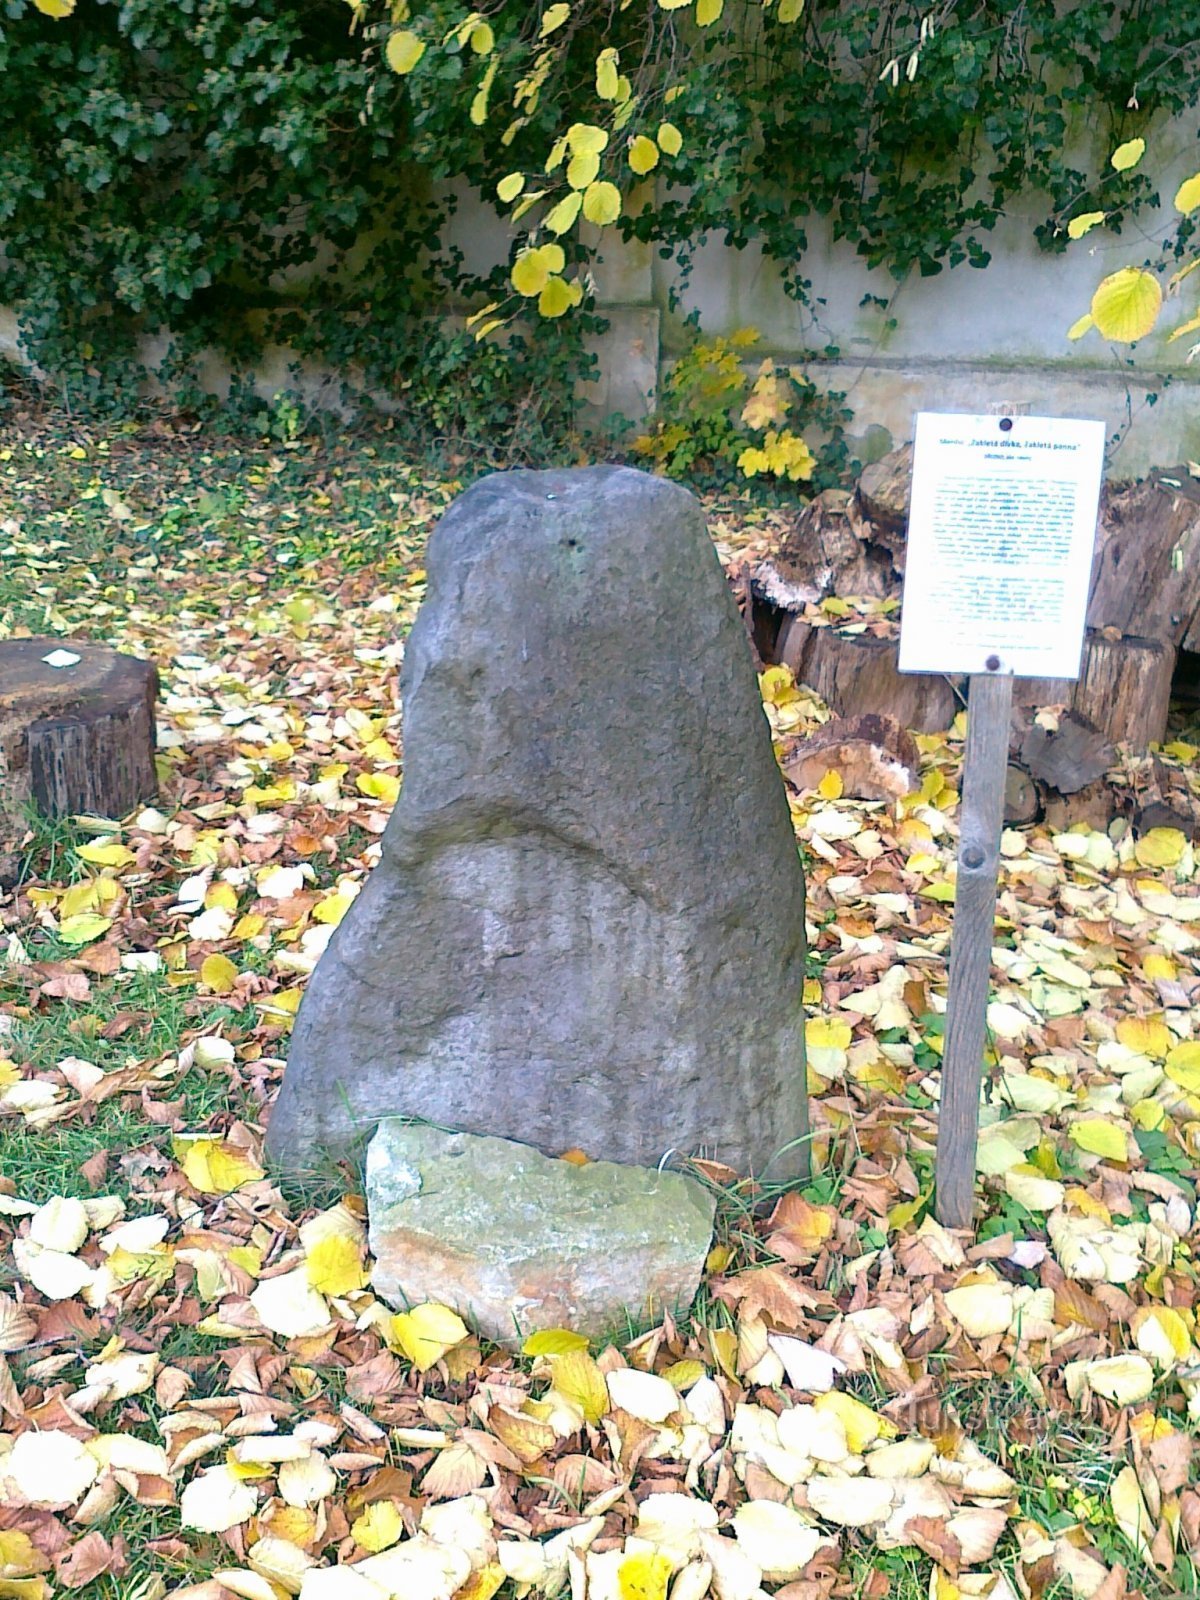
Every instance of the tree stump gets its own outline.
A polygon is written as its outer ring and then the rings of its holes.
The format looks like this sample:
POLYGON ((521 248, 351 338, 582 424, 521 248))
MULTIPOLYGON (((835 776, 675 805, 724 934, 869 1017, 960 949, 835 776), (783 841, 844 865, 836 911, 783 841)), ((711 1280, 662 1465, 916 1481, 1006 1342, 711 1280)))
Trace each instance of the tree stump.
POLYGON ((942 675, 899 673, 897 640, 825 627, 813 629, 797 666, 793 668, 796 678, 811 687, 839 716, 852 717, 874 712, 890 715, 903 727, 919 732, 940 732, 949 728, 961 704, 949 680, 942 675))
POLYGON ((154 706, 159 677, 152 663, 89 642, 48 638, 0 640, 0 825, 21 826, 23 807, 30 805, 47 817, 88 814, 119 819, 157 794, 154 706))
POLYGON ((1114 743, 1127 742, 1141 749, 1163 740, 1167 725, 1176 650, 1165 640, 1127 635, 1112 638, 1103 632, 1089 631, 1086 641, 1080 675, 1071 700, 1073 709, 1102 729, 1107 739, 1114 743))

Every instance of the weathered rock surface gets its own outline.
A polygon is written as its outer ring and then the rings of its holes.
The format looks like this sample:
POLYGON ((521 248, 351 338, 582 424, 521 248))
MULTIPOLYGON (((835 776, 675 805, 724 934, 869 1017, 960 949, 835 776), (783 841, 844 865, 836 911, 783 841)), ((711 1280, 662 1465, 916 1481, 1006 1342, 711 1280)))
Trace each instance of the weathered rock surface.
POLYGON ((744 633, 694 497, 679 487, 630 469, 500 473, 475 485, 452 506, 428 544, 428 589, 403 662, 405 779, 376 866, 320 961, 301 1006, 267 1143, 274 1159, 304 1168, 323 1149, 344 1150, 387 1114, 526 1141, 553 1155, 576 1146, 592 1157, 655 1167, 666 1150, 705 1154, 757 1173, 789 1142, 773 1173, 799 1169, 806 1126, 802 1006, 804 922, 802 871, 744 633))
POLYGON ((389 1118, 381 1123, 368 1148, 366 1178, 374 1290, 398 1309, 432 1300, 455 1307, 492 1341, 513 1344, 540 1328, 565 1327, 595 1337, 624 1324, 627 1312, 636 1319, 688 1308, 694 1297, 712 1235, 714 1200, 698 1181, 681 1173, 603 1163, 581 1166, 544 1156, 526 1143, 445 1131, 389 1118))

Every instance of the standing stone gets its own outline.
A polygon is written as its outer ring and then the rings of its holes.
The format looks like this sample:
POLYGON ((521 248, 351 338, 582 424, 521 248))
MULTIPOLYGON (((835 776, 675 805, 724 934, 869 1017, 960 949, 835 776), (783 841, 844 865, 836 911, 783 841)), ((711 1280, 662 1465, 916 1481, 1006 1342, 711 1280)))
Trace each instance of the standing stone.
POLYGON ((742 626, 694 497, 680 487, 627 468, 501 473, 478 482, 453 504, 428 543, 428 592, 407 646, 402 675, 405 777, 377 864, 315 970, 296 1021, 287 1069, 267 1134, 271 1156, 291 1170, 310 1166, 322 1151, 346 1151, 388 1114, 527 1142, 552 1155, 577 1146, 593 1158, 654 1167, 667 1152, 708 1155, 743 1170, 785 1175, 804 1169, 807 1116, 803 1043, 804 889, 797 848, 742 626))

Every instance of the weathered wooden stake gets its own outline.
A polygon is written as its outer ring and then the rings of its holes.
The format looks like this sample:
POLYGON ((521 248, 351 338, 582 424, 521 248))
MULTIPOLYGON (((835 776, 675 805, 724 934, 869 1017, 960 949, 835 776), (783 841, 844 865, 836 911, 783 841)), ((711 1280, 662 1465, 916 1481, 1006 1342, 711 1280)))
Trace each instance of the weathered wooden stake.
POLYGON ((936 1213, 942 1225, 966 1229, 972 1221, 977 1136, 988 995, 1013 686, 1012 675, 976 675, 969 678, 968 722, 943 1058, 936 1166, 936 1213))

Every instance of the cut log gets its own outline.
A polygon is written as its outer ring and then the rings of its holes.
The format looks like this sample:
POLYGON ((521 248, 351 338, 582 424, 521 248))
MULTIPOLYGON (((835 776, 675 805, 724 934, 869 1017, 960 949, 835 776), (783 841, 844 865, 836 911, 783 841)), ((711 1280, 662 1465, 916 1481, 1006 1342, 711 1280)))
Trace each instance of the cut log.
POLYGON ((832 628, 813 628, 796 677, 814 690, 836 714, 850 718, 872 712, 892 716, 903 727, 920 732, 936 732, 948 729, 962 704, 949 679, 940 675, 899 673, 897 640, 850 633, 832 628))
POLYGON ((1017 763, 1011 761, 1006 769, 1004 815, 1004 822, 1023 826, 1039 819, 1042 809, 1041 799, 1037 785, 1030 773, 1017 763))
POLYGON ((1061 715, 1056 728, 1046 728, 1035 723, 1024 736, 1020 751, 1021 763, 1035 779, 1062 795, 1075 794, 1102 777, 1115 760, 1115 752, 1095 725, 1072 710, 1061 715))
POLYGON ((1097 780, 1070 794, 1048 792, 1044 806, 1044 823, 1051 833, 1069 831, 1074 824, 1083 823, 1099 831, 1106 830, 1118 810, 1115 792, 1102 778, 1097 780))
POLYGON ((1200 838, 1200 803, 1190 792, 1181 774, 1168 767, 1156 757, 1151 757, 1137 785, 1133 820, 1135 832, 1140 835, 1154 828, 1172 828, 1180 830, 1191 840, 1200 838))
POLYGON ((1071 701, 1073 709, 1096 725, 1114 743, 1127 742, 1138 750, 1162 741, 1166 731, 1176 651, 1173 645, 1160 639, 1129 636, 1112 636, 1095 630, 1087 635, 1080 678, 1071 701))
POLYGON ((897 590, 896 574, 886 551, 870 544, 870 531, 863 522, 851 493, 832 489, 820 493, 802 509, 786 535, 754 571, 753 585, 755 598, 782 611, 800 611, 828 596, 884 598, 897 590))
POLYGON ((788 751, 782 763, 785 776, 797 790, 815 790, 830 769, 840 774, 845 796, 870 800, 896 800, 914 791, 919 785, 919 752, 911 736, 892 716, 872 714, 855 717, 836 717, 811 735, 801 739, 788 751))
POLYGON ((47 817, 87 814, 118 819, 156 795, 154 706, 158 685, 158 673, 152 664, 85 641, 37 638, 0 641, 0 820, 7 828, 19 827, 28 805, 47 817))
POLYGON ((864 468, 857 486, 857 496, 864 515, 879 528, 890 533, 904 533, 906 529, 912 488, 913 444, 907 443, 864 468))
POLYGON ((1086 621, 1092 629, 1114 628, 1127 635, 1147 635, 1178 647, 1200 650, 1200 485, 1183 467, 1155 473, 1139 484, 1104 490, 1086 621))

